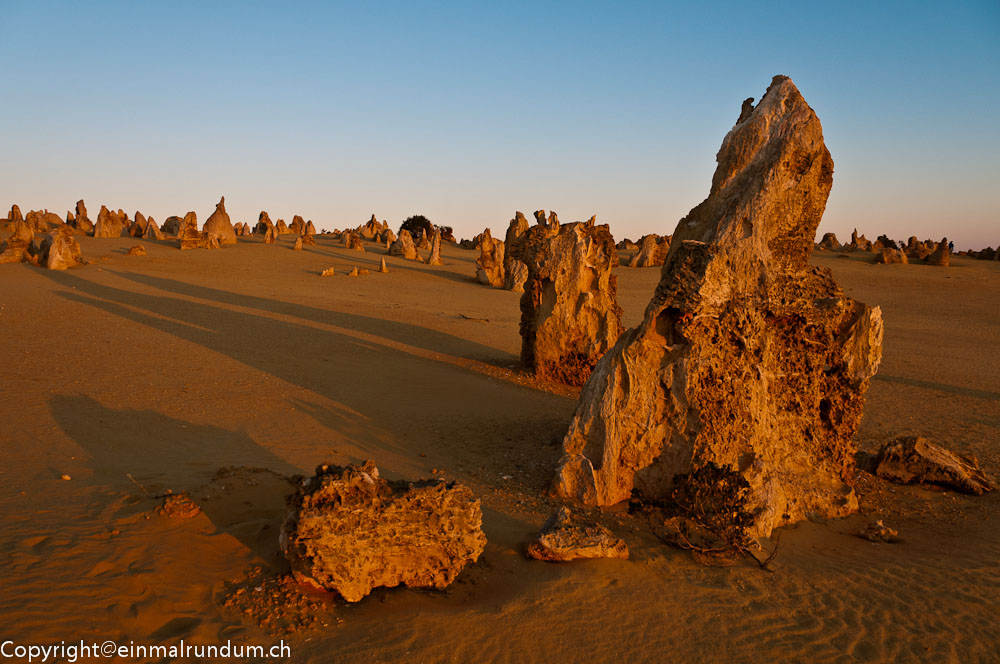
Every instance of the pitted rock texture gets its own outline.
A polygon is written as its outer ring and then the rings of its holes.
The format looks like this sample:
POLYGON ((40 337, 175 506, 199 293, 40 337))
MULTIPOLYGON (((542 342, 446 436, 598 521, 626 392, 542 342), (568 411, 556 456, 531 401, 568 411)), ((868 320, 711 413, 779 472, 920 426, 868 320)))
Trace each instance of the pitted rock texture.
POLYGON ((882 447, 876 459, 875 474, 884 479, 899 483, 931 483, 950 487, 969 494, 979 495, 992 490, 993 486, 981 469, 976 459, 962 456, 954 453, 919 436, 909 436, 895 439, 882 447))
POLYGON ((479 501, 468 488, 457 483, 432 480, 390 482, 382 478, 373 462, 368 461, 361 466, 319 466, 315 476, 303 479, 296 494, 289 497, 287 514, 281 528, 280 544, 297 579, 341 594, 346 601, 357 602, 378 586, 445 589, 467 564, 476 561, 485 548, 486 538, 482 531, 482 514, 479 501))
POLYGON ((273 229, 274 225, 270 219, 269 214, 265 211, 261 211, 259 215, 258 221, 254 228, 254 234, 266 234, 269 229, 273 229))
POLYGON ((219 245, 232 244, 236 244, 236 233, 225 207, 223 196, 217 205, 215 210, 212 214, 206 221, 202 229, 205 235, 207 241, 211 242, 214 239, 219 245))
POLYGON ((820 121, 789 78, 778 75, 759 104, 745 111, 722 143, 709 197, 677 224, 660 282, 639 326, 623 334, 613 349, 603 356, 584 387, 566 438, 553 486, 554 493, 595 505, 610 505, 629 498, 634 490, 649 498, 665 498, 675 487, 674 480, 713 463, 740 473, 749 482, 748 510, 753 516, 753 534, 766 535, 775 527, 802 519, 809 512, 833 517, 857 511, 857 497, 846 481, 854 469, 854 434, 861 419, 865 393, 881 359, 883 330, 881 312, 846 297, 827 269, 809 265, 814 239, 832 184, 833 162, 824 144, 820 121))
POLYGON ((516 211, 515 216, 510 222, 505 238, 504 275, 504 288, 516 292, 523 292, 528 273, 527 268, 523 261, 518 258, 520 251, 520 242, 527 232, 530 225, 522 212, 516 211))
POLYGON ((481 235, 479 241, 480 256, 477 260, 476 280, 480 283, 498 288, 502 288, 505 282, 504 265, 505 246, 503 241, 494 239, 487 227, 481 235))
POLYGON ((80 247, 70 228, 64 226, 59 229, 50 233, 43 239, 39 251, 39 259, 40 265, 48 269, 57 270, 63 270, 80 265, 83 261, 80 247))
POLYGON ((841 245, 837 238, 835 233, 826 233, 818 244, 818 249, 826 251, 837 251, 841 249, 841 245))
POLYGON ((120 210, 117 212, 111 212, 107 207, 102 205, 97 221, 94 226, 93 236, 100 238, 108 238, 119 237, 126 233, 128 220, 126 215, 120 210))
POLYGON ((527 553, 529 557, 543 561, 561 562, 584 558, 610 558, 627 559, 629 554, 626 543, 603 526, 579 522, 573 516, 567 507, 561 507, 544 525, 538 538, 528 546, 527 553))
POLYGON ((528 275, 521 300, 520 332, 522 337, 521 361, 524 366, 542 378, 576 386, 583 385, 599 358, 614 345, 621 332, 621 309, 616 302, 617 279, 611 272, 617 261, 617 251, 607 225, 595 225, 593 217, 589 222, 567 224, 559 226, 537 225, 529 229, 520 241, 518 255, 527 267, 528 275))

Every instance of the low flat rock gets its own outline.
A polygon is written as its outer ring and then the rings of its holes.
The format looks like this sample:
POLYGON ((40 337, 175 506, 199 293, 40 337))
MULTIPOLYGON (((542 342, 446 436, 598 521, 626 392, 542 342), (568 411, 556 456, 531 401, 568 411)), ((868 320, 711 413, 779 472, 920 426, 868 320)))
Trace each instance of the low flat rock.
POLYGON ((377 587, 446 588, 468 563, 476 561, 486 546, 480 503, 469 488, 457 483, 437 480, 405 481, 388 481, 381 477, 375 463, 368 461, 360 466, 319 465, 315 475, 302 480, 296 493, 289 497, 287 514, 281 529, 280 544, 298 581, 338 593, 349 602, 359 601, 377 587))
POLYGON ((877 456, 875 470, 877 476, 896 483, 930 483, 949 487, 970 494, 979 495, 992 490, 993 486, 979 466, 978 460, 954 453, 947 449, 918 436, 899 437, 884 445, 877 456))
POLYGON ((579 523, 573 517, 569 509, 562 506, 544 525, 538 538, 529 545, 527 552, 528 556, 539 560, 561 562, 584 558, 610 558, 627 559, 629 554, 626 543, 602 525, 579 523))

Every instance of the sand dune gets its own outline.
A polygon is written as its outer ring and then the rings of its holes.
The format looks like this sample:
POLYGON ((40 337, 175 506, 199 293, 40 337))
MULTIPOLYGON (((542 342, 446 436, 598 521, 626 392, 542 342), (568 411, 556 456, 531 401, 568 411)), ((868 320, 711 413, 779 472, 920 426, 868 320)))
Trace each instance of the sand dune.
MULTIPOLYGON (((379 589, 357 606, 323 598, 315 626, 289 633, 293 661, 818 661, 997 661, 1000 638, 1000 495, 972 497, 926 488, 888 485, 859 471, 862 514, 843 520, 802 523, 784 531, 773 574, 745 564, 707 568, 656 540, 643 520, 619 508, 592 513, 628 541, 632 560, 549 564, 525 559, 523 548, 558 503, 544 497, 576 399, 573 390, 538 384, 517 372, 519 294, 474 284, 475 253, 445 245, 440 268, 386 256, 389 274, 376 272, 385 250, 366 242, 366 253, 347 251, 327 236, 295 253, 288 234, 273 246, 251 237, 218 251, 178 251, 170 241, 145 241, 147 257, 123 255, 136 240, 79 238, 89 266, 56 273, 21 264, 0 265, 2 439, 0 617, 5 637, 35 643, 85 638, 149 643, 241 641, 266 645, 281 638, 250 615, 222 606, 232 586, 253 578, 253 567, 282 571, 276 536, 289 486, 282 476, 310 472, 321 461, 344 463, 374 459, 389 478, 443 477, 460 479, 482 497, 488 549, 445 593, 379 589), (185 490, 202 506, 202 515, 182 522, 159 516, 139 485, 152 494, 185 490), (878 546, 854 536, 860 526, 877 517, 899 530, 901 543, 878 546), (343 276, 355 265, 373 272, 357 278, 343 276), (336 277, 317 276, 333 265, 336 277)), ((1000 476, 1000 263, 952 257, 951 268, 870 264, 868 254, 818 255, 813 263, 829 267, 850 296, 883 309, 886 330, 883 364, 870 389, 858 445, 870 454, 892 436, 918 433, 978 459, 992 477, 1000 476)), ((638 322, 660 270, 618 268, 619 298, 627 327, 638 322)))

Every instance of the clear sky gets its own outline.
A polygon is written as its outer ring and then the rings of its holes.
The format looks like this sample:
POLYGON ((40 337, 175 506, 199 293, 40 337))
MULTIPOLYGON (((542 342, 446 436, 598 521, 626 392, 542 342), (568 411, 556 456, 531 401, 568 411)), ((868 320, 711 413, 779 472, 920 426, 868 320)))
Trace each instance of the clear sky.
POLYGON ((871 239, 880 234, 954 239, 960 249, 1000 244, 1000 2, 746 2, 578 2, 373 2, 325 3, 175 2, 67 3, 0 0, 0 207, 48 208, 63 215, 83 196, 94 218, 101 204, 163 218, 194 209, 203 222, 222 194, 234 221, 255 221, 261 208, 287 220, 297 213, 328 229, 357 226, 372 213, 396 226, 407 216, 420 213, 468 238, 486 226, 503 231, 515 210, 555 209, 564 222, 597 216, 617 238, 672 232, 677 220, 707 195, 721 139, 736 120, 744 97, 760 97, 775 73, 790 75, 819 116, 836 165, 833 190, 820 232, 833 231, 843 240, 855 226, 871 239))

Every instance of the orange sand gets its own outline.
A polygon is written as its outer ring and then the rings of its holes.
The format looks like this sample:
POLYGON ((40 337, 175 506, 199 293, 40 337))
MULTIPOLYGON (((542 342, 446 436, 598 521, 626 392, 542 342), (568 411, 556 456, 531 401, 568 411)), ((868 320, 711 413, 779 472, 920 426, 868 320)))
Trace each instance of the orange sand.
MULTIPOLYGON (((296 253, 287 234, 274 246, 250 237, 220 251, 177 251, 173 241, 145 241, 148 257, 123 255, 136 240, 79 238, 91 265, 60 274, 22 265, 0 265, 0 348, 3 464, 0 473, 0 637, 28 644, 86 639, 149 643, 240 641, 267 645, 281 638, 222 604, 228 582, 245 581, 254 565, 281 571, 276 539, 288 484, 275 474, 307 473, 322 461, 343 463, 374 459, 388 478, 440 475, 466 482, 482 498, 489 544, 483 556, 445 593, 382 588, 355 606, 326 598, 316 626, 287 635, 295 661, 435 662, 899 661, 964 662, 1000 660, 1000 492, 976 498, 925 488, 891 486, 859 473, 863 513, 850 519, 785 528, 773 574, 748 564, 707 568, 656 541, 643 521, 618 509, 595 515, 628 541, 632 559, 552 564, 526 560, 523 548, 557 503, 543 498, 575 400, 571 390, 546 389, 517 374, 519 295, 473 283, 475 253, 446 246, 443 267, 429 267, 388 256, 389 274, 376 273, 385 250, 366 242, 367 253, 348 252, 326 237, 296 253), (187 489, 204 510, 192 520, 169 520, 127 475, 153 494, 187 489), (900 532, 901 543, 877 546, 854 536, 860 526, 877 517, 900 532), (373 272, 355 279, 343 275, 355 265, 373 272), (338 276, 317 276, 332 265, 338 276)), ((952 268, 869 264, 866 255, 819 254, 813 261, 831 268, 850 296, 883 307, 886 333, 884 362, 871 388, 859 446, 870 453, 894 435, 918 433, 978 459, 995 480, 1000 474, 1000 264, 953 257, 952 268)), ((619 295, 627 326, 639 320, 660 270, 618 268, 619 295)))

